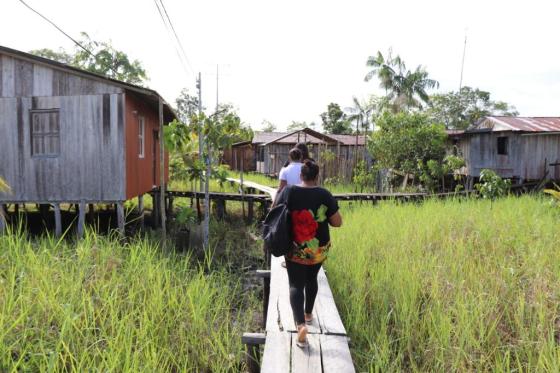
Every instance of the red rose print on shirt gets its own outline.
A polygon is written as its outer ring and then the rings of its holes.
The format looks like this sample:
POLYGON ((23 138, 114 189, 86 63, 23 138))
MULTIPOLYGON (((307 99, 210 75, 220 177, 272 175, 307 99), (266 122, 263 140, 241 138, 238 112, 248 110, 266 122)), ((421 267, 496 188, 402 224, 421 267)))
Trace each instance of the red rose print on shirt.
POLYGON ((316 232, 318 228, 318 224, 309 210, 302 210, 298 211, 291 211, 293 233, 294 237, 294 241, 299 244, 312 240, 315 236, 316 232))

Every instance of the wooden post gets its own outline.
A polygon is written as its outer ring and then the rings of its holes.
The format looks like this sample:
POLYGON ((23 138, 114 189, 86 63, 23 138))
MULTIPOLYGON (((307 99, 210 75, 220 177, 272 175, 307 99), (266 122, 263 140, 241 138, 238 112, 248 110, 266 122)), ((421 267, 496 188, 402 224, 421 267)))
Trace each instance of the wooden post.
POLYGON ((246 355, 246 362, 248 369, 249 373, 258 373, 260 370, 259 362, 260 358, 260 345, 265 343, 266 339, 265 334, 261 333, 244 333, 242 337, 242 343, 246 346, 247 350, 246 355))
POLYGON ((77 234, 79 238, 82 238, 84 234, 85 216, 86 209, 86 205, 84 201, 79 202, 78 215, 78 219, 77 234))
POLYGON ((19 205, 17 202, 14 206, 14 212, 16 216, 19 214, 19 205))
POLYGON ((141 196, 138 196, 138 205, 139 223, 142 230, 144 226, 144 206, 143 195, 139 195, 141 196))
POLYGON ((226 201, 223 199, 219 199, 217 200, 216 201, 216 208, 217 218, 221 220, 222 219, 223 219, 225 215, 225 211, 226 201))
POLYGON ((159 203, 160 201, 158 192, 154 192, 152 195, 152 225, 155 230, 159 225, 159 213, 160 209, 159 208, 159 203))
POLYGON ((90 224, 93 224, 94 222, 94 204, 90 204, 92 203, 88 204, 88 210, 87 219, 90 224))
POLYGON ((247 218, 249 222, 252 222, 254 218, 254 201, 252 198, 248 200, 248 209, 247 218))
POLYGON ((55 205, 54 203, 55 226, 55 237, 59 237, 62 235, 62 231, 61 216, 60 204, 56 203, 55 205))
POLYGON ((7 215, 6 211, 5 206, 4 204, 0 204, 0 234, 3 233, 6 227, 7 221, 7 215))
POLYGON ((196 199, 196 203, 197 213, 198 221, 200 222, 202 220, 201 213, 201 209, 200 200, 197 192, 196 199))
POLYGON ((171 196, 169 196, 167 200, 168 200, 166 214, 166 216, 171 216, 173 211, 173 206, 174 198, 171 196))
POLYGON ((263 323, 262 325, 263 329, 266 328, 267 313, 270 294, 270 270, 257 270, 256 273, 257 277, 261 277, 263 280, 263 323))
POLYGON ((160 157, 160 214, 162 233, 162 241, 165 242, 166 238, 166 227, 165 194, 165 163, 164 140, 163 117, 163 99, 159 96, 159 135, 160 157))
POLYGON ((124 236, 125 230, 125 224, 124 207, 124 203, 121 201, 116 204, 117 208, 117 217, 118 227, 119 233, 123 236, 124 236))

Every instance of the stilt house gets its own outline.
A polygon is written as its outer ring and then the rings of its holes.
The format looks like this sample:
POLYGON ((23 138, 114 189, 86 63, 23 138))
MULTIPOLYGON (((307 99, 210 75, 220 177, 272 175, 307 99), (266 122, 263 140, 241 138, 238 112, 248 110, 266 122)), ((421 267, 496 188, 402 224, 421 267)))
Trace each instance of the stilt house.
POLYGON ((369 159, 365 144, 365 135, 343 135, 325 134, 306 128, 292 132, 267 132, 255 131, 253 140, 234 144, 231 149, 224 152, 224 162, 229 165, 231 169, 257 172, 272 176, 276 176, 287 161, 289 152, 298 142, 305 142, 310 150, 310 156, 318 162, 322 169, 321 174, 323 178, 337 178, 347 181, 351 180, 354 167, 362 160, 369 159))
POLYGON ((474 178, 478 178, 482 169, 492 169, 501 177, 514 179, 518 182, 536 180, 547 178, 560 181, 560 117, 506 117, 490 116, 484 118, 470 128, 463 132, 454 132, 449 135, 456 147, 460 155, 464 157, 466 164, 464 171, 465 175, 474 178))
MULTIPOLYGON (((64 203, 118 203, 139 196, 160 185, 160 109, 164 124, 176 118, 170 106, 164 102, 159 94, 152 90, 108 78, 26 53, 0 46, 0 175, 12 189, 11 193, 0 193, 0 204, 15 203, 57 204, 64 203)), ((165 170, 167 178, 167 164, 165 170)))

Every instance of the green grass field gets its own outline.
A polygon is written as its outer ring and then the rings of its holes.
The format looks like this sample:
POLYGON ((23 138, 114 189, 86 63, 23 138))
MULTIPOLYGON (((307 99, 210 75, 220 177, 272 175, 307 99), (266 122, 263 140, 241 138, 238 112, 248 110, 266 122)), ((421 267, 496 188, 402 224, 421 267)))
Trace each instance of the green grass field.
POLYGON ((560 246, 559 241, 560 209, 551 206, 547 199, 527 196, 519 198, 508 198, 491 203, 481 200, 429 201, 419 205, 383 203, 375 207, 343 207, 344 227, 332 231, 334 246, 327 264, 329 280, 345 325, 352 340, 351 349, 358 371, 385 372, 412 371, 424 372, 477 371, 560 371, 560 246))
MULTIPOLYGON (((98 236, 88 231, 86 238, 76 243, 45 238, 30 241, 19 232, 0 236, 0 372, 34 371, 173 372, 209 372, 238 371, 242 369, 243 349, 240 340, 242 332, 250 330, 257 304, 252 295, 242 289, 240 274, 228 270, 228 266, 212 261, 210 256, 200 261, 162 249, 148 238, 123 243, 114 238, 98 236)), ((224 250, 234 250, 229 244, 224 250)))

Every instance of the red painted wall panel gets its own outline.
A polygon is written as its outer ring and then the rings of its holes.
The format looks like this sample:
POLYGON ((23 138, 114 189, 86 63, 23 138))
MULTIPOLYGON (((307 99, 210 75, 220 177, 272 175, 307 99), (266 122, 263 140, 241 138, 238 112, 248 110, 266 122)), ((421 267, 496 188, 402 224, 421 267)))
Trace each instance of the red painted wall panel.
MULTIPOLYGON (((154 185, 159 187, 160 183, 160 154, 159 141, 156 136, 159 136, 159 117, 157 105, 153 105, 144 101, 133 94, 128 92, 125 96, 125 154, 126 176, 126 198, 130 199, 151 191, 154 185), (144 158, 139 157, 139 125, 140 117, 144 117, 144 158)), ((167 184, 168 178, 168 155, 166 151, 165 158, 165 181, 167 184)))

